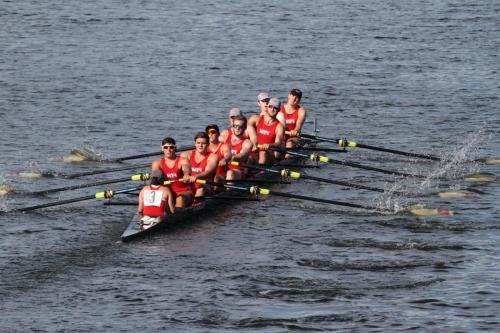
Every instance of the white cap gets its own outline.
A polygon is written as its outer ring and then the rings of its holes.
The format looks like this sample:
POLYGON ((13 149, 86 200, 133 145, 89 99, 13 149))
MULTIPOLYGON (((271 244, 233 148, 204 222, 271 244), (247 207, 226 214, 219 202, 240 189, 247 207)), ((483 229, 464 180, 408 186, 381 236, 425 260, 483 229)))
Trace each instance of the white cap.
POLYGON ((236 108, 231 108, 233 109, 230 109, 229 113, 229 117, 241 116, 243 115, 240 109, 236 108))
POLYGON ((268 93, 266 92, 262 92, 258 95, 257 100, 260 101, 267 99, 269 100, 270 98, 268 93))

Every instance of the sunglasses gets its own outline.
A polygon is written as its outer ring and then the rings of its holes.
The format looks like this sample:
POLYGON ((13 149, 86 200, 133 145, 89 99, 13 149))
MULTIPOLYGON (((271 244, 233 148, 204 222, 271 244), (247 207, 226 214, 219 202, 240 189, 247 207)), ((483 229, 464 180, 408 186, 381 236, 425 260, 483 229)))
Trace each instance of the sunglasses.
POLYGON ((266 107, 278 110, 278 108, 272 105, 269 105, 266 107))
POLYGON ((176 146, 174 145, 167 145, 169 146, 164 146, 161 148, 166 149, 176 149, 176 146))
POLYGON ((236 129, 242 129, 245 127, 243 125, 239 125, 233 124, 233 126, 232 127, 236 129))
POLYGON ((270 100, 270 98, 266 98, 268 99, 262 99, 261 102, 266 103, 268 103, 270 100))
POLYGON ((209 129, 211 130, 208 130, 208 134, 217 134, 219 133, 215 130, 213 129, 209 129))

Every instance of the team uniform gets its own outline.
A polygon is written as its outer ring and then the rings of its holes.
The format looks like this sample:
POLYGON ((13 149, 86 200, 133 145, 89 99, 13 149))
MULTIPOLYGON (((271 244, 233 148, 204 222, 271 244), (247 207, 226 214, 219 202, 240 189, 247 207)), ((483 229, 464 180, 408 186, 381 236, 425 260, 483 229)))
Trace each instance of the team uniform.
POLYGON ((180 156, 177 156, 173 167, 169 168, 166 164, 165 158, 161 158, 161 168, 165 176, 166 180, 173 181, 177 181, 169 185, 168 185, 172 191, 175 196, 182 192, 189 191, 194 192, 190 185, 183 182, 178 182, 178 180, 183 178, 183 174, 182 170, 179 166, 179 162, 181 158, 180 156))
MULTIPOLYGON (((234 145, 232 143, 232 138, 233 132, 232 134, 232 129, 228 129, 228 134, 227 143, 230 147, 231 152, 232 156, 234 156, 240 153, 242 149, 245 139, 243 139, 238 143, 234 145)), ((245 173, 245 169, 243 167, 237 166, 230 164, 228 167, 229 170, 238 170, 242 172, 243 175, 245 173)))
MULTIPOLYGON (((197 162, 196 161, 195 157, 196 153, 197 152, 193 150, 190 155, 190 159, 189 159, 191 167, 191 175, 194 176, 205 171, 210 154, 207 154, 201 161, 197 162)), ((197 189, 203 186, 203 185, 196 183, 195 183, 193 188, 197 189)), ((209 178, 205 180, 208 182, 213 182, 213 178, 209 178)))
MULTIPOLYGON (((223 143, 219 143, 218 147, 214 150, 210 149, 210 147, 206 148, 209 153, 213 153, 217 155, 220 162, 223 158, 224 160, 224 156, 221 150, 223 143)), ((225 178, 227 170, 227 166, 219 166, 218 164, 216 171, 216 175, 219 175, 225 178)), ((229 136, 229 132, 228 130, 228 134, 229 136)))
POLYGON ((279 123, 280 122, 276 120, 270 125, 265 124, 264 117, 260 117, 259 121, 256 127, 257 137, 258 144, 272 144, 275 142, 276 136, 276 128, 279 123))
POLYGON ((144 191, 143 202, 144 205, 143 210, 143 215, 148 217, 155 218, 163 219, 165 215, 166 199, 165 201, 163 197, 163 193, 160 189, 160 185, 149 185, 147 189, 144 191))
MULTIPOLYGON (((299 111, 300 107, 298 104, 293 113, 289 114, 286 112, 285 105, 281 105, 281 113, 284 115, 285 119, 286 126, 285 131, 290 131, 295 130, 298 119, 299 111)), ((285 140, 285 142, 291 137, 285 134, 284 136, 285 140)))

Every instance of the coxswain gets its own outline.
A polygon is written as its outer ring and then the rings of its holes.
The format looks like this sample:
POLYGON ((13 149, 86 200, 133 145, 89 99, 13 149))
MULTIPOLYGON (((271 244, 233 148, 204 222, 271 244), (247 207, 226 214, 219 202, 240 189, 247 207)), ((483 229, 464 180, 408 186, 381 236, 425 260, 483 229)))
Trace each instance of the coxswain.
POLYGON ((183 177, 190 183, 194 184, 195 193, 195 197, 202 197, 211 194, 211 185, 204 185, 196 183, 196 180, 200 179, 209 182, 213 182, 218 164, 218 155, 208 152, 209 138, 205 132, 198 132, 194 138, 195 146, 194 150, 182 153, 182 156, 189 160, 191 171, 190 176, 183 177))
POLYGON ((165 217, 166 213, 174 213, 174 203, 172 191, 167 186, 163 186, 164 178, 164 173, 160 170, 155 170, 151 172, 150 185, 144 186, 139 195, 138 204, 138 214, 141 227, 148 227, 160 221, 165 217))
POLYGON ((231 159, 231 151, 228 145, 219 141, 220 131, 218 125, 214 124, 211 124, 206 127, 205 131, 209 138, 208 152, 213 153, 217 155, 219 160, 216 172, 214 179, 215 182, 223 182, 226 178, 226 174, 228 165, 231 159))
POLYGON ((307 113, 305 109, 299 105, 302 97, 302 91, 298 89, 292 89, 289 93, 287 97, 287 103, 281 106, 280 114, 284 115, 286 126, 285 131, 290 133, 285 135, 285 143, 286 148, 291 148, 297 145, 300 140, 299 136, 303 125, 305 122, 307 113))
MULTIPOLYGON (((272 164, 279 157, 279 153, 270 151, 269 147, 281 147, 282 145, 284 133, 284 127, 276 118, 280 108, 280 104, 279 100, 275 98, 271 98, 268 103, 266 112, 263 116, 259 115, 253 115, 250 119, 248 129, 250 133, 254 132, 257 139, 252 143, 258 147, 258 164, 272 164)), ((254 138, 253 133, 249 137, 254 138)))
MULTIPOLYGON (((244 133, 247 126, 247 119, 243 116, 239 115, 232 119, 233 123, 232 128, 224 132, 227 134, 225 143, 229 145, 231 152, 232 160, 243 163, 247 163, 250 154, 252 149, 252 144, 250 140, 245 137, 244 133)), ((243 179, 245 175, 245 170, 243 167, 229 164, 226 179, 231 180, 243 179)))
POLYGON ((189 160, 181 156, 176 156, 176 143, 174 139, 170 137, 167 137, 162 140, 162 147, 164 154, 163 158, 156 160, 152 163, 152 171, 158 170, 162 170, 166 180, 172 182, 168 186, 174 194, 175 200, 175 208, 181 208, 190 206, 193 200, 193 190, 191 184, 187 184, 184 180, 184 178, 190 176, 191 171, 190 168, 189 160))

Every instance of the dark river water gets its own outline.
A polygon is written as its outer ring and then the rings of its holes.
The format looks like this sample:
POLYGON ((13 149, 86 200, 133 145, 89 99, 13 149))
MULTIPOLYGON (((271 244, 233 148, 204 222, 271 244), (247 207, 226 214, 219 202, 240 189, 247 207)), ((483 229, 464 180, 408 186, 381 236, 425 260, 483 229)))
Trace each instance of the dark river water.
MULTIPOLYGON (((107 186, 61 192, 42 197, 26 196, 22 192, 125 177, 131 170, 69 180, 56 175, 124 166, 105 162, 66 163, 60 159, 76 148, 87 148, 105 159, 158 151, 163 137, 173 135, 181 146, 191 144, 194 133, 215 122, 226 128, 228 109, 239 106, 247 115, 257 112, 256 95, 264 89, 284 100, 289 90, 297 87, 305 93, 301 104, 310 112, 305 131, 312 132, 311 119, 317 118, 322 136, 349 138, 367 144, 442 156, 453 162, 439 163, 355 148, 338 158, 387 169, 426 174, 447 178, 403 179, 379 173, 335 165, 305 170, 308 174, 390 189, 403 189, 419 193, 471 187, 481 196, 472 200, 409 195, 399 196, 307 181, 280 187, 281 191, 379 207, 406 207, 413 204, 456 211, 454 216, 418 217, 403 211, 387 214, 270 196, 262 202, 243 202, 177 229, 134 242, 122 243, 120 237, 136 208, 131 206, 103 206, 101 201, 91 200, 24 213, 0 214, 0 332, 288 332, 378 332, 401 331, 438 332, 498 332, 500 325, 500 232, 499 180, 475 185, 464 181, 463 175, 478 172, 499 173, 498 165, 464 162, 471 159, 500 156, 500 57, 499 1, 239 1, 49 1, 0 1, 0 183, 18 193, 0 197, 2 210, 88 195, 107 186), (19 172, 46 172, 57 176, 33 178, 20 177, 19 172)), ((131 202, 134 196, 123 196, 112 201, 131 202)), ((147 158, 125 162, 130 164, 151 162, 147 158)), ((131 185, 115 184, 117 190, 131 185)))

